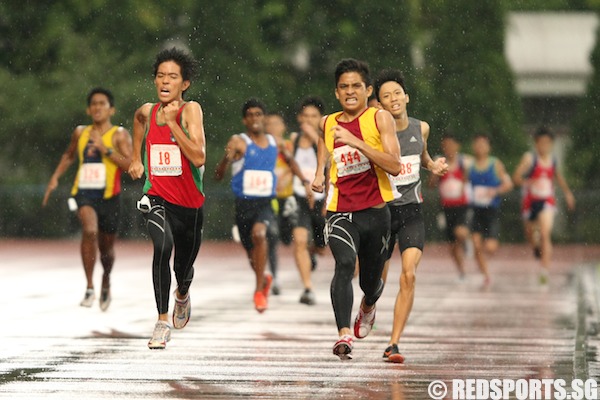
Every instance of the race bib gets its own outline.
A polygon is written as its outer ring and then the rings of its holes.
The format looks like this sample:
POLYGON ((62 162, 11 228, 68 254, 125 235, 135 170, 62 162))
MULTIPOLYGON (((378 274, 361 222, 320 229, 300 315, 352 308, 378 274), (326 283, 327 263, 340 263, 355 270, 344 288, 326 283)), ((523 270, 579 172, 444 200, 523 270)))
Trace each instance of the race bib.
POLYGON ((153 176, 180 176, 182 173, 182 162, 181 151, 178 145, 171 144, 152 144, 150 152, 150 171, 153 176))
POLYGON ((403 186, 411 184, 417 182, 420 178, 420 155, 411 155, 407 156, 401 156, 401 166, 400 173, 396 176, 390 175, 390 179, 395 186, 403 186))
POLYGON ((367 171, 372 168, 369 159, 362 153, 359 150, 347 145, 343 145, 334 149, 333 154, 333 161, 335 162, 337 169, 337 176, 342 177, 350 175, 359 174, 367 171))
POLYGON ((245 170, 243 177, 243 194, 247 196, 262 197, 270 197, 273 193, 273 175, 271 171, 251 170, 245 170))
POLYGON ((83 163, 80 170, 79 174, 79 178, 78 187, 81 189, 104 189, 106 186, 106 166, 102 163, 83 163))
POLYGON ((553 196, 553 187, 552 180, 546 177, 543 177, 532 180, 530 191, 532 196, 536 198, 543 199, 549 198, 553 196))
POLYGON ((486 207, 491 205, 496 196, 496 190, 488 186, 483 186, 479 185, 473 187, 473 205, 481 207, 486 207))
POLYGON ((460 199, 464 194, 464 184, 461 180, 451 177, 440 182, 440 194, 443 199, 453 200, 460 199))

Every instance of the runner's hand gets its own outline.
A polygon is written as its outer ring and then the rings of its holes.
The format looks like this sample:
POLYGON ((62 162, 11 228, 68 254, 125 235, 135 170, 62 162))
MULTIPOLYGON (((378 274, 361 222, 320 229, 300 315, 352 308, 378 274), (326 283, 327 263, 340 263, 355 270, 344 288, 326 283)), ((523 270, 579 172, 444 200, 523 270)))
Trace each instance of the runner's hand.
POLYGON ((312 192, 312 188, 310 184, 307 181, 305 184, 306 197, 308 201, 309 207, 311 210, 314 209, 315 201, 314 196, 312 192))
POLYGON ((46 189, 42 203, 42 207, 44 207, 47 205, 50 195, 58 186, 58 180, 54 177, 52 177, 49 182, 46 189))
POLYGON ((179 103, 178 101, 174 101, 165 106, 162 110, 164 115, 165 121, 166 122, 175 122, 179 109, 179 103))
POLYGON ((313 191, 320 193, 324 193, 324 184, 325 178, 324 174, 319 174, 321 175, 316 175, 311 187, 313 191))
POLYGON ((433 163, 430 172, 437 176, 442 176, 446 174, 448 170, 448 164, 446 163, 446 159, 445 157, 441 157, 436 159, 433 163))
POLYGON ((132 179, 140 179, 144 172, 144 167, 142 163, 139 161, 135 160, 133 161, 132 161, 130 166, 128 170, 128 174, 130 175, 132 179))

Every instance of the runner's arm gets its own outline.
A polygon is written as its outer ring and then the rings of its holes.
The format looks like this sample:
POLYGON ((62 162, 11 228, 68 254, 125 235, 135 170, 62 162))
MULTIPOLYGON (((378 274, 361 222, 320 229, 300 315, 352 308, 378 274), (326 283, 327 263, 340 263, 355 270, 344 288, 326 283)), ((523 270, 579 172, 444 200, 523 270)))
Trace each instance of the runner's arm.
POLYGON ((391 175, 396 176, 400 173, 401 167, 400 154, 400 145, 396 133, 396 126, 392 115, 388 112, 384 110, 379 110, 375 115, 377 125, 379 129, 383 151, 376 150, 365 142, 359 139, 346 129, 338 125, 333 127, 335 140, 355 148, 359 150, 372 162, 391 175))
POLYGON ((566 180, 560 171, 556 170, 556 180, 559 186, 563 192, 568 209, 572 211, 575 209, 575 202, 576 204, 575 198, 566 181, 566 180))
POLYGON ((129 167, 131 163, 132 159, 132 143, 131 136, 128 131, 124 128, 120 127, 117 131, 114 138, 114 143, 115 151, 109 154, 105 154, 109 159, 116 163, 121 170, 126 171, 129 167))
POLYGON ((185 126, 188 132, 189 136, 184 132, 182 128, 177 122, 176 117, 179 110, 179 102, 175 101, 163 108, 166 122, 176 140, 179 147, 189 161, 197 168, 204 166, 206 159, 206 145, 205 134, 203 124, 203 113, 201 107, 197 102, 193 101, 186 104, 182 112, 181 124, 185 126))
POLYGON ((58 187, 58 181, 61 177, 75 161, 77 149, 77 143, 82 132, 85 127, 83 126, 78 126, 73 132, 68 147, 62 155, 60 160, 55 170, 50 179, 46 189, 42 203, 42 207, 46 206, 51 193, 58 187))
POLYGON ((525 175, 527 171, 531 168, 533 162, 531 153, 527 152, 523 156, 520 161, 515 170, 512 177, 515 185, 520 186, 524 184, 526 180, 525 175))
POLYGON ((448 166, 445 157, 439 157, 433 160, 428 151, 428 139, 430 131, 430 127, 428 123, 424 121, 421 121, 421 129, 423 141, 423 150, 421 154, 421 164, 425 169, 429 170, 432 174, 431 176, 441 176, 445 174, 448 170, 448 166))
POLYGON ((241 148, 244 143, 238 135, 233 135, 229 140, 225 148, 225 151, 223 156, 215 168, 214 179, 218 181, 223 179, 228 168, 232 161, 239 159, 245 150, 241 148))
POLYGON ((325 168, 330 155, 326 147, 324 139, 324 133, 323 133, 325 122, 327 117, 326 116, 321 119, 319 136, 317 144, 317 166, 313 182, 311 186, 313 191, 320 193, 323 193, 325 189, 325 168))
POLYGON ((496 172, 498 177, 500 178, 501 182, 500 186, 498 186, 497 191, 498 194, 504 194, 511 191, 514 187, 514 185, 509 174, 507 172, 504 165, 500 160, 496 160, 496 172))
POLYGON ((144 140, 144 136, 150 113, 152 107, 152 103, 146 103, 136 110, 133 121, 133 148, 132 159, 128 171, 132 179, 138 179, 144 174, 144 167, 141 160, 142 145, 144 140))

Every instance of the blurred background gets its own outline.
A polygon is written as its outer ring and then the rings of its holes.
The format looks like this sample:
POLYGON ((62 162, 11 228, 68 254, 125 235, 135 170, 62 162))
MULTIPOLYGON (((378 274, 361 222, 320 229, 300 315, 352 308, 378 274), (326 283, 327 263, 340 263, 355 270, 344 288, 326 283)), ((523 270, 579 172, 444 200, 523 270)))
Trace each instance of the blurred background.
MULTIPOLYGON (((492 135, 494 151, 512 172, 523 152, 530 148, 532 132, 543 123, 559 134, 556 148, 561 167, 573 189, 578 202, 576 213, 567 213, 561 198, 554 236, 558 242, 598 243, 600 232, 600 147, 596 138, 600 132, 600 45, 597 22, 600 0, 407 0, 403 1, 343 0, 327 2, 314 0, 230 0, 223 2, 196 0, 68 0, 0 2, 0 237, 48 238, 78 236, 79 225, 74 214, 68 211, 67 198, 75 173, 75 165, 62 179, 47 208, 40 208, 45 187, 76 125, 90 123, 85 113, 87 91, 98 85, 114 91, 117 111, 112 123, 131 129, 133 113, 140 104, 157 99, 151 76, 155 54, 165 47, 176 46, 189 50, 202 66, 185 99, 200 101, 204 111, 208 150, 206 181, 205 239, 228 239, 233 221, 233 201, 227 182, 216 183, 211 175, 229 136, 242 130, 240 106, 250 96, 260 97, 270 110, 284 113, 290 131, 296 130, 296 105, 305 95, 320 95, 326 100, 327 112, 337 111, 339 104, 335 101, 333 70, 340 58, 353 57, 368 61, 374 75, 383 68, 393 67, 403 69, 411 100, 408 114, 431 124, 430 152, 437 155, 441 136, 448 130, 461 139, 468 153, 470 138, 481 131, 492 135)), ((120 237, 141 238, 145 230, 134 205, 141 192, 141 184, 124 177, 123 208, 120 237)), ((520 218, 520 195, 516 190, 504 200, 502 241, 523 242, 520 218)), ((442 240, 436 221, 439 208, 436 189, 425 189, 428 239, 442 240)))

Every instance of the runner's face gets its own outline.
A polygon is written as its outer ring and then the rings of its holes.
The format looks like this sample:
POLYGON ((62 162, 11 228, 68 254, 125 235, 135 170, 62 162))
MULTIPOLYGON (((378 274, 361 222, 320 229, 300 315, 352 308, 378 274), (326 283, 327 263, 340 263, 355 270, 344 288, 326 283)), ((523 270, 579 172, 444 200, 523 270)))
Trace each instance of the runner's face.
POLYGON ((249 133, 259 134, 264 132, 265 118, 263 110, 259 107, 251 107, 246 111, 246 115, 243 119, 243 123, 249 133))
POLYGON ((282 138, 286 130, 286 126, 283 120, 280 116, 274 115, 270 115, 272 116, 265 117, 265 132, 266 132, 278 138, 282 138))
POLYGON ((455 156, 458 152, 460 148, 459 144, 453 139, 452 139, 447 138, 442 140, 441 146, 443 152, 446 157, 451 157, 455 156))
POLYGON ((107 121, 114 113, 114 107, 111 107, 108 97, 105 94, 97 93, 92 96, 89 107, 87 109, 87 113, 92 119, 96 123, 101 123, 107 121))
POLYGON ((179 65, 173 61, 165 61, 158 66, 157 72, 154 81, 156 87, 159 100, 164 104, 167 104, 173 101, 182 99, 183 92, 189 87, 190 83, 189 81, 184 81, 181 73, 181 69, 179 65))
POLYGON ((307 123, 311 126, 318 131, 320 122, 322 116, 318 108, 314 106, 310 105, 305 107, 304 107, 298 116, 298 120, 299 124, 307 123))
POLYGON ((367 87, 361 76, 358 72, 346 72, 341 75, 338 81, 335 92, 336 96, 340 103, 344 111, 353 113, 354 112, 359 112, 366 108, 368 99, 372 92, 372 86, 367 87))
POLYGON ((537 151, 540 155, 547 155, 552 153, 553 149, 553 139, 548 136, 541 136, 536 139, 535 143, 535 147, 537 151))
POLYGON ((490 145, 489 141, 485 138, 477 138, 473 141, 473 145, 472 145, 475 156, 480 157, 485 157, 489 155, 490 151, 490 145))
POLYGON ((379 92, 379 101, 384 110, 388 111, 397 119, 406 113, 406 106, 409 101, 409 98, 400 84, 394 81, 388 81, 381 86, 379 92))

